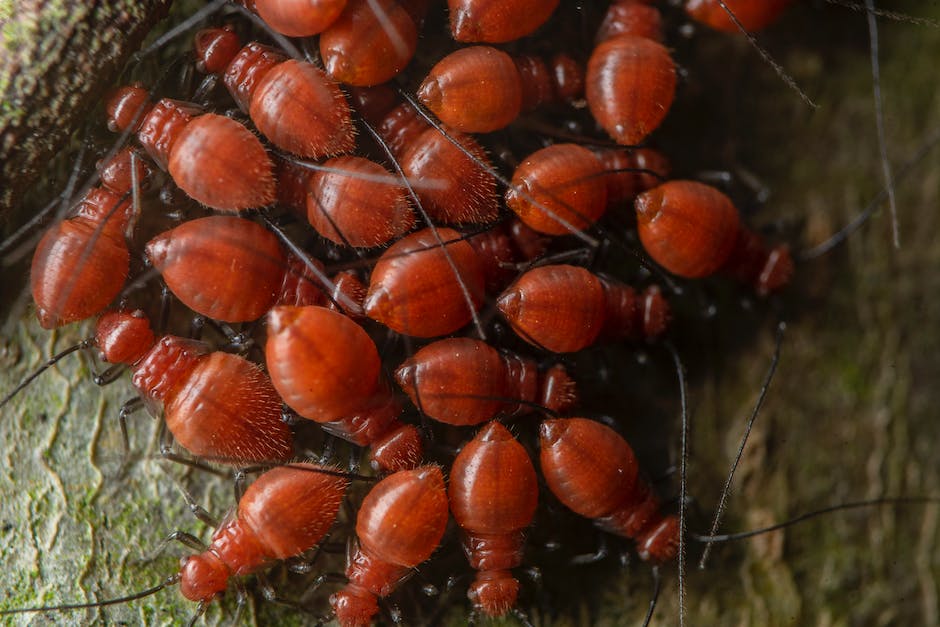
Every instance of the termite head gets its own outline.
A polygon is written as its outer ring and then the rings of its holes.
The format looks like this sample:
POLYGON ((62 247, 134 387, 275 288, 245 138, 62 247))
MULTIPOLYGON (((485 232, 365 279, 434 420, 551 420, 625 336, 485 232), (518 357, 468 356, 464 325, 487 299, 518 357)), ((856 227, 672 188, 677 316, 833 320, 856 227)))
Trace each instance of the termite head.
POLYGON ((207 552, 202 554, 181 558, 180 588, 184 597, 192 601, 207 603, 211 601, 226 590, 229 577, 229 570, 221 560, 213 554, 207 552))
POLYGON ((108 312, 100 317, 96 326, 96 343, 104 360, 110 363, 122 363, 131 364, 137 361, 153 346, 155 339, 148 319, 140 309, 131 312, 123 311, 108 312))

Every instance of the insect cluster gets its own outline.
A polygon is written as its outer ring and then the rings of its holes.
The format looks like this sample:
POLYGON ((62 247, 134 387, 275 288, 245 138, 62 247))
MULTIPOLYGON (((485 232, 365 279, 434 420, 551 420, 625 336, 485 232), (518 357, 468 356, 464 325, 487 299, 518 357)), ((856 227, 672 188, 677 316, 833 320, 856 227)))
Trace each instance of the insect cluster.
MULTIPOLYGON (((640 560, 662 565, 675 559, 681 533, 676 506, 664 508, 630 445, 618 433, 634 412, 595 395, 611 379, 604 344, 628 342, 647 359, 669 361, 656 343, 687 315, 697 280, 720 274, 713 284, 764 298, 785 288, 795 270, 788 247, 751 229, 726 191, 702 182, 671 178, 669 157, 646 143, 682 94, 680 70, 670 46, 685 12, 630 0, 595 10, 543 2, 451 2, 447 12, 420 0, 323 2, 316 12, 290 13, 303 3, 254 0, 243 4, 271 27, 261 29, 234 10, 193 34, 193 56, 162 74, 140 72, 153 83, 122 86, 105 100, 108 126, 129 140, 100 163, 100 180, 38 242, 31 271, 32 292, 41 325, 49 329, 96 316, 93 346, 107 364, 126 364, 143 401, 122 408, 120 425, 132 465, 144 465, 133 409, 140 404, 163 411, 159 447, 172 459, 197 466, 184 472, 186 489, 202 495, 206 469, 275 465, 251 484, 212 537, 212 549, 184 559, 177 579, 183 596, 207 607, 237 579, 285 559, 301 575, 276 574, 303 610, 353 626, 390 618, 379 600, 391 594, 405 623, 439 621, 444 597, 470 597, 465 612, 498 618, 517 607, 546 619, 555 611, 540 584, 519 574, 528 567, 551 568, 608 541, 592 528, 633 540, 640 560), (344 577, 323 577, 338 561, 313 549, 321 542, 350 545, 344 577), (341 473, 350 458, 353 471, 375 476, 377 484, 341 473), (531 562, 532 546, 553 547, 531 562), (314 455, 317 464, 280 464, 314 455)), ((713 28, 735 31, 720 3, 687 2, 688 15, 713 28)), ((786 1, 736 15, 746 29, 764 28, 785 9, 786 1)), ((109 456, 121 457, 120 436, 109 456)), ((678 414, 678 401, 660 404, 678 414)))

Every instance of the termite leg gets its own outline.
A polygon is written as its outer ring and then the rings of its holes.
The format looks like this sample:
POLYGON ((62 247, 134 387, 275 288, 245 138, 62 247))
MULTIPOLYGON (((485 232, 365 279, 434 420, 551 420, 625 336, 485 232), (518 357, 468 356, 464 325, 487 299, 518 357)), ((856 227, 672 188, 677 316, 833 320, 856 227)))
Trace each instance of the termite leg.
POLYGON ((119 412, 119 423, 122 437, 123 453, 120 468, 122 471, 127 465, 130 458, 130 443, 127 425, 127 420, 128 416, 144 407, 143 399, 139 397, 135 397, 123 403, 119 412))
POLYGON ((99 386, 104 386, 112 383, 119 378, 126 368, 126 365, 118 363, 111 366, 102 372, 93 374, 93 382, 99 386))

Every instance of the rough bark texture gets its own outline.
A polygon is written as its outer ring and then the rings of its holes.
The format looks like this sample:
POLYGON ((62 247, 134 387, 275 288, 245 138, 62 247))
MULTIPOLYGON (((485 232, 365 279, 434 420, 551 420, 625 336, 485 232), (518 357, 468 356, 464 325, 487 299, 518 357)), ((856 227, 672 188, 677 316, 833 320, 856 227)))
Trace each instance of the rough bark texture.
MULTIPOLYGON (((781 315, 789 322, 778 372, 739 469, 724 530, 748 530, 831 504, 879 496, 937 495, 940 388, 934 383, 940 373, 940 216, 940 151, 934 150, 898 188, 902 249, 893 249, 885 210, 835 252, 798 268, 795 284, 774 306, 741 307, 738 289, 718 280, 699 296, 717 301, 720 315, 704 321, 701 308, 679 312, 676 342, 689 367, 692 417, 690 492, 705 515, 690 515, 689 528, 705 532, 724 476, 770 360, 774 320, 781 315)), ((45 376, 0 415, 3 468, 0 480, 0 608, 108 597, 151 586, 175 568, 173 558, 138 564, 166 534, 178 528, 199 531, 168 475, 186 478, 186 471, 137 455, 124 478, 113 479, 121 449, 116 413, 128 389, 100 390, 91 383, 87 367, 74 358, 45 376)), ((837 6, 824 9, 796 7, 783 23, 760 38, 821 106, 813 113, 779 81, 742 40, 711 35, 701 63, 714 74, 694 79, 687 87, 694 102, 672 113, 669 138, 689 137, 694 150, 677 158, 688 173, 706 167, 747 167, 773 192, 768 203, 747 218, 753 224, 772 222, 771 212, 795 228, 794 248, 816 244, 857 214, 882 186, 875 136, 865 18, 837 6)), ((689 625, 934 625, 940 623, 940 507, 883 506, 828 515, 787 530, 716 550, 705 572, 692 568, 701 548, 691 545, 685 616, 689 625)), ((651 585, 647 566, 633 563, 625 573, 612 557, 598 568, 558 564, 538 545, 529 547, 528 560, 543 567, 542 587, 522 578, 531 619, 537 625, 638 625, 646 609, 651 585), (545 612, 546 602, 560 613, 545 612)), ((940 126, 935 84, 940 30, 882 20, 882 65, 891 160, 900 165, 940 126)), ((596 408, 620 406, 631 440, 653 476, 661 472, 678 449, 676 392, 666 356, 653 354, 653 367, 639 368, 628 354, 599 389, 596 408)), ((83 336, 78 329, 46 334, 31 319, 16 327, 1 356, 0 391, 5 391, 46 356, 83 336)), ((175 624, 193 611, 173 589, 151 599, 76 616, 88 622, 175 624)), ((669 565, 654 625, 677 624, 676 569, 669 565)), ((232 502, 230 487, 216 484, 193 495, 219 516, 232 502)), ((154 451, 154 422, 145 416, 131 421, 133 451, 154 451)), ((295 613, 262 602, 248 619, 268 625, 295 613)), ((462 582, 445 598, 453 624, 466 622, 462 582)), ((909 1, 892 8, 940 19, 940 10, 909 1)), ((664 494, 679 492, 672 476, 658 486, 664 494)), ((552 521, 543 515, 540 530, 552 521)))
POLYGON ((52 156, 62 148, 76 127, 82 123, 91 107, 99 100, 102 90, 114 81, 130 54, 134 52, 156 21, 165 16, 171 0, 98 0, 78 2, 69 0, 1 0, 0 5, 0 95, 0 215, 20 201, 22 193, 34 182, 52 156))

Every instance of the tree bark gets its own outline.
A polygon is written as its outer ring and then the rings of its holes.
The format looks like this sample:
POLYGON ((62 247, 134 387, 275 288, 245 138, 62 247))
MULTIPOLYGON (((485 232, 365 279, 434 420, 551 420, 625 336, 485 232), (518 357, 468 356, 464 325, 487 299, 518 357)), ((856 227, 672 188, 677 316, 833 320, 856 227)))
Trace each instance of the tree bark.
POLYGON ((67 0, 6 0, 0 3, 0 89, 3 105, 0 109, 0 216, 17 203, 47 165, 48 160, 60 150, 100 97, 102 90, 109 86, 155 23, 166 15, 171 0, 97 0, 82 2, 67 0))

